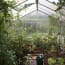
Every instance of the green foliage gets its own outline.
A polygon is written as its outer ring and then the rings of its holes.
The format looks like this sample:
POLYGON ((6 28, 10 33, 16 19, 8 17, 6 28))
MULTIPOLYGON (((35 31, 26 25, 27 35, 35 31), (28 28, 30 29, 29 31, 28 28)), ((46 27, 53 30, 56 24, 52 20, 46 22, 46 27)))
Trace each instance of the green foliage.
POLYGON ((59 46, 57 43, 57 36, 52 34, 52 35, 47 34, 46 36, 42 35, 37 34, 39 35, 35 36, 37 35, 32 36, 33 40, 33 43, 37 49, 41 50, 45 50, 49 51, 53 48, 51 47, 55 47, 52 49, 56 50, 60 49, 58 48, 59 46))
POLYGON ((60 57, 56 59, 58 60, 57 61, 58 65, 63 65, 64 63, 64 59, 60 57))
POLYGON ((56 59, 54 58, 48 58, 48 64, 51 65, 55 65, 56 63, 56 59))
POLYGON ((62 9, 62 8, 65 4, 65 0, 58 0, 58 4, 57 2, 58 8, 55 10, 58 11, 61 9, 62 9))
POLYGON ((35 46, 39 49, 42 50, 43 48, 44 43, 42 38, 40 37, 36 37, 36 39, 34 41, 35 46))
POLYGON ((12 51, 8 51, 7 48, 3 47, 4 49, 1 50, 0 55, 0 64, 3 65, 16 65, 16 62, 14 62, 16 58, 15 53, 12 51))
POLYGON ((59 25, 58 20, 55 16, 54 18, 55 15, 50 15, 52 16, 48 16, 49 20, 49 33, 53 34, 51 33, 56 33, 60 30, 59 27, 60 29, 59 25))
POLYGON ((16 65, 15 58, 15 52, 12 50, 11 50, 8 48, 10 43, 9 42, 8 34, 7 30, 7 26, 8 22, 10 22, 8 19, 9 16, 10 18, 10 14, 8 12, 8 7, 9 7, 8 3, 3 0, 1 0, 0 3, 0 64, 3 65, 16 65))
POLYGON ((65 4, 65 0, 58 0, 58 2, 59 6, 63 6, 65 4))
POLYGON ((3 0, 1 0, 0 5, 0 9, 4 14, 4 16, 7 16, 8 12, 8 6, 7 2, 6 2, 3 0))
POLYGON ((55 64, 59 65, 63 65, 64 63, 64 58, 60 57, 56 58, 51 57, 49 58, 48 59, 48 64, 51 65, 55 65, 55 64))

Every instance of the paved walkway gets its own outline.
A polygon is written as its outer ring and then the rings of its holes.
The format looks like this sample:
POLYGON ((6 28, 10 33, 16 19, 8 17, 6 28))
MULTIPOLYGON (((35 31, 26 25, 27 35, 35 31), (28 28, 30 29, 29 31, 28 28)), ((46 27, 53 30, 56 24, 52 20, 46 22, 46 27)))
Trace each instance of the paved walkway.
POLYGON ((36 60, 30 60, 30 65, 37 65, 36 62, 36 60))
POLYGON ((37 65, 36 62, 36 60, 30 60, 30 65, 37 65))

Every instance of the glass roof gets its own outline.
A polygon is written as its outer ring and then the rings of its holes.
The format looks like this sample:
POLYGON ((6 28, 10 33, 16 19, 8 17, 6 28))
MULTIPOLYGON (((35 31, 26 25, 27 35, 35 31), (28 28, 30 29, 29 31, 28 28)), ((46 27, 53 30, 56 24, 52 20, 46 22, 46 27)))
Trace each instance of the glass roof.
MULTIPOLYGON (((24 2, 29 1, 27 0, 15 0, 16 4, 16 5, 24 2)), ((57 3, 59 1, 57 0, 48 0, 46 1, 53 2, 57 3)), ((29 0, 31 1, 32 1, 34 0, 29 0)), ((11 0, 11 1, 12 1, 13 0, 11 0)), ((40 1, 41 0, 39 0, 39 1, 40 1)))
POLYGON ((20 11, 19 15, 22 16, 26 15, 30 13, 31 13, 36 10, 36 5, 35 4, 27 8, 20 11))
POLYGON ((14 7, 15 10, 18 11, 20 16, 22 17, 30 13, 31 13, 36 10, 41 12, 47 15, 56 14, 55 10, 59 7, 51 2, 55 2, 53 1, 57 2, 59 0, 14 0, 16 1, 16 5, 14 7))
POLYGON ((52 10, 56 10, 57 6, 48 1, 44 0, 39 0, 39 2, 42 6, 47 7, 52 10))
POLYGON ((30 1, 32 0, 27 0, 23 2, 22 2, 17 5, 15 5, 15 9, 19 11, 20 11, 34 4, 35 2, 35 0, 30 1))
POLYGON ((44 17, 44 19, 48 17, 49 16, 44 13, 45 12, 38 11, 34 10, 36 11, 32 11, 32 13, 29 13, 23 17, 23 19, 28 20, 40 20, 41 19, 42 21, 44 17))
POLYGON ((27 1, 29 0, 15 0, 16 4, 17 5, 18 5, 27 1))

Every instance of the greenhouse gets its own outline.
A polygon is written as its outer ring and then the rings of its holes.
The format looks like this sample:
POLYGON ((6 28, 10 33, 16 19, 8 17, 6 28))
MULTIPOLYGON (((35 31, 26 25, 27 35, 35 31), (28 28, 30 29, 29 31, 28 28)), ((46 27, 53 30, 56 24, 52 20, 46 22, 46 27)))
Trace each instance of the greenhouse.
POLYGON ((0 3, 0 65, 65 65, 65 0, 1 0, 0 3))

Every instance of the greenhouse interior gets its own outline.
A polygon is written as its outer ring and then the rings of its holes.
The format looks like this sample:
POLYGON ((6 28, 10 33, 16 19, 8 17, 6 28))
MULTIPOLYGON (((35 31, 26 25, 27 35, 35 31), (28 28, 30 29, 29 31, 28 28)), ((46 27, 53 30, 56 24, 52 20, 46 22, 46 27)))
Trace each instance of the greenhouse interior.
POLYGON ((65 65, 65 0, 0 0, 0 65, 65 65))

